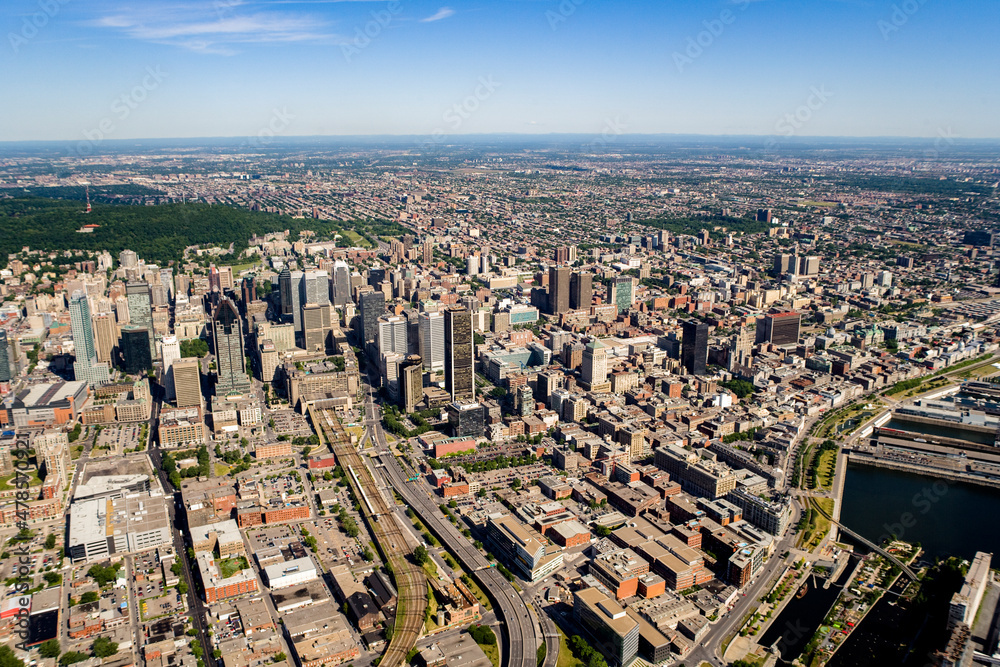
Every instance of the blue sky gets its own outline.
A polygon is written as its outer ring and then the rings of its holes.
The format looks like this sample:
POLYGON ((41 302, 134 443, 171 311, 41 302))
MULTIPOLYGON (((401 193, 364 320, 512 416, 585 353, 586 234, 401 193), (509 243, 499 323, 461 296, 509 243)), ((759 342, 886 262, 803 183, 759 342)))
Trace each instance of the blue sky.
POLYGON ((704 0, 700 1, 538 0, 423 1, 293 0, 4 0, 0 7, 0 81, 6 97, 0 105, 0 141, 168 137, 300 135, 522 133, 672 133, 825 136, 1000 137, 1000 50, 995 46, 1000 4, 994 0, 704 0))

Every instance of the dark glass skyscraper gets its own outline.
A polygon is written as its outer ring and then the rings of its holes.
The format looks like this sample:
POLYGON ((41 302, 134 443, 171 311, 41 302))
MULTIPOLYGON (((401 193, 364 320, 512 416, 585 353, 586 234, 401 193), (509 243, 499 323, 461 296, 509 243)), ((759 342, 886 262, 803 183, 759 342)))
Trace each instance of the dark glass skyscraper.
POLYGON ((475 401, 475 384, 472 323, 471 312, 464 308, 453 308, 445 311, 444 329, 445 355, 445 387, 454 401, 475 401))
POLYGON ((250 391, 250 382, 246 372, 246 364, 243 339, 238 312, 234 303, 229 298, 222 298, 213 318, 213 339, 215 347, 218 380, 216 387, 216 394, 222 396, 232 392, 244 393, 250 391))
POLYGON ((11 381, 12 377, 12 372, 10 366, 9 346, 6 331, 0 329, 0 383, 6 383, 11 381))
POLYGON ((696 375, 706 374, 708 350, 708 339, 709 325, 696 320, 688 320, 683 322, 682 339, 682 364, 687 372, 696 375))
POLYGON ((129 374, 143 374, 152 368, 152 356, 148 331, 145 327, 129 325, 122 328, 121 333, 121 348, 123 360, 122 369, 129 374))
POLYGON ((279 274, 278 279, 280 303, 281 303, 281 312, 282 316, 289 317, 293 316, 293 290, 291 274, 289 269, 285 266, 279 274))
POLYGON ((126 294, 129 312, 129 324, 146 328, 151 348, 153 343, 153 328, 151 312, 151 296, 148 282, 135 282, 126 284, 126 294))
POLYGON ((362 294, 359 300, 361 331, 362 342, 365 343, 376 339, 378 330, 378 321, 385 311, 385 294, 380 291, 375 291, 362 294))

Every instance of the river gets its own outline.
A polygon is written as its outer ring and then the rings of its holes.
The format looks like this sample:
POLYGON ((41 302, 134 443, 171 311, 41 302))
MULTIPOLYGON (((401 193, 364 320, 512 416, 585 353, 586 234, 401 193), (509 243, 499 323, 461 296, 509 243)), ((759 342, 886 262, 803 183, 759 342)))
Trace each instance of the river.
MULTIPOLYGON (((906 541, 920 543, 928 560, 954 555, 971 560, 978 550, 1000 554, 1000 532, 989 528, 1000 513, 1000 490, 880 468, 849 464, 846 477, 841 516, 842 523, 872 541, 877 543, 891 534, 906 541), (977 517, 987 521, 977 521, 977 517)), ((850 538, 844 534, 841 539, 850 543, 850 538)))

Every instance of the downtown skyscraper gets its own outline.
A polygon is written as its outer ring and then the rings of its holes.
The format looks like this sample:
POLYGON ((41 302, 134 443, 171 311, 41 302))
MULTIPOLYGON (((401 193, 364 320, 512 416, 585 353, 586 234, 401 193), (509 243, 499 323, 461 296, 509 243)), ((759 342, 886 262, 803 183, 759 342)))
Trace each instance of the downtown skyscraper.
POLYGON ((92 387, 106 384, 110 378, 109 365, 98 361, 88 299, 84 291, 77 291, 72 295, 69 306, 71 330, 73 338, 76 358, 74 365, 75 378, 80 381, 86 381, 88 385, 92 387))
POLYGON ((453 401, 475 401, 474 345, 471 312, 464 308, 450 308, 444 312, 445 370, 445 387, 453 401))
POLYGON ((222 298, 216 310, 213 319, 213 338, 215 349, 218 379, 216 389, 216 396, 224 396, 230 393, 247 393, 251 387, 246 371, 246 362, 244 352, 244 346, 239 314, 235 305, 229 298, 222 298))
POLYGON ((709 324, 696 320, 687 320, 682 323, 682 350, 681 355, 683 368, 689 373, 696 375, 706 375, 707 365, 709 330, 709 324))
POLYGON ((151 308, 151 297, 149 285, 144 282, 134 282, 126 284, 126 294, 129 318, 128 319, 130 325, 147 328, 151 350, 154 338, 151 308))

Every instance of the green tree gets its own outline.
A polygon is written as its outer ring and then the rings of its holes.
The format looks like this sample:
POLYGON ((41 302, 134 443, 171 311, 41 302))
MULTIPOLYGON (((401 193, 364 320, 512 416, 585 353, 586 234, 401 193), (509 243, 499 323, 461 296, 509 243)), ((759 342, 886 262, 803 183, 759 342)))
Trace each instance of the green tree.
POLYGON ((413 557, 416 564, 421 566, 428 562, 429 556, 427 549, 421 545, 419 545, 414 549, 413 553, 413 557))
POLYGON ((92 652, 95 657, 103 658, 112 656, 118 653, 118 644, 106 637, 97 637, 92 644, 92 652))
POLYGON ((55 659, 60 655, 61 651, 60 643, 58 639, 51 639, 42 643, 39 647, 39 653, 41 657, 55 659))
MULTIPOLYGON (((89 657, 83 653, 75 651, 71 651, 63 654, 59 659, 59 664, 65 667, 65 666, 86 660, 89 657)), ((0 667, 6 667, 1 662, 0 663, 0 667)), ((4 647, 0 647, 0 652, 4 647)))
POLYGON ((51 549, 55 548, 57 539, 55 533, 50 533, 46 538, 44 545, 44 549, 51 549))
POLYGON ((116 563, 110 566, 96 565, 91 566, 86 574, 97 582, 99 586, 104 587, 117 579, 117 573, 121 563, 116 563))

